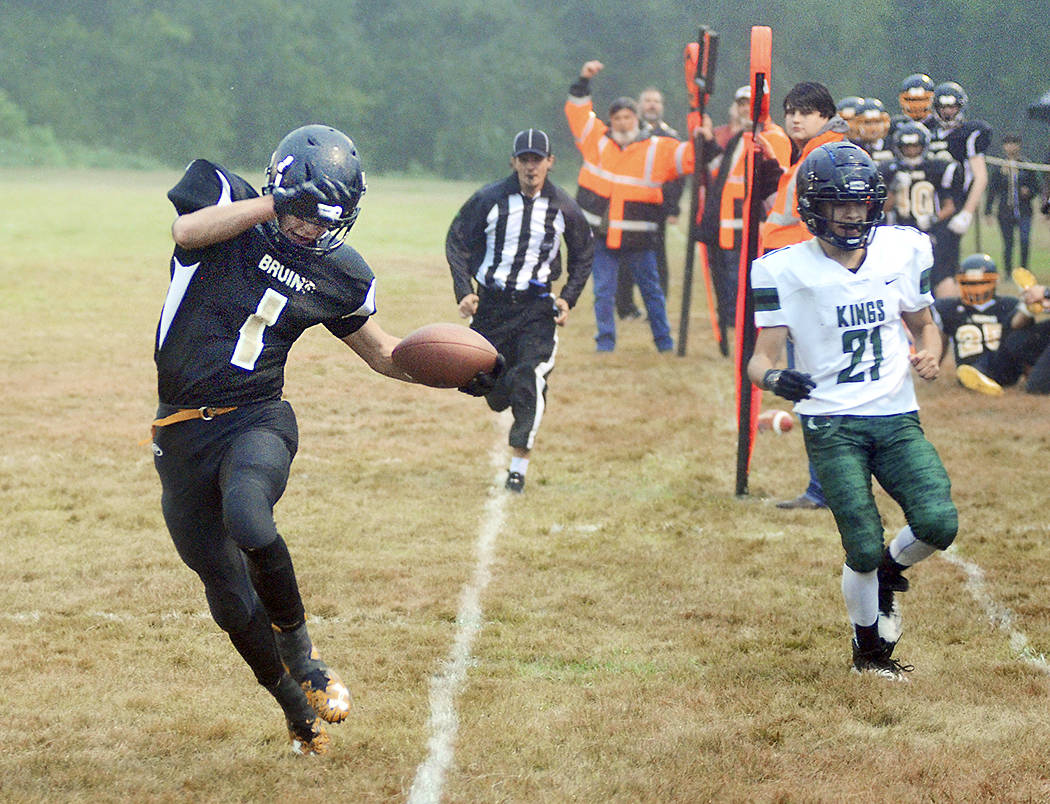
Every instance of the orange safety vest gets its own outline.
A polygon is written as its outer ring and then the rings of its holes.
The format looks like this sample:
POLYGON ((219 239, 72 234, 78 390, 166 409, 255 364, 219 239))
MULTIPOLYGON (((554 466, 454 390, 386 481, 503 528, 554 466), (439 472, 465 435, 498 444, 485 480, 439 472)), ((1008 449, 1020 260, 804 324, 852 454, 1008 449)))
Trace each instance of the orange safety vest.
POLYGON ((680 142, 668 137, 652 136, 621 147, 607 134, 608 128, 593 112, 591 98, 570 96, 565 105, 566 117, 584 161, 578 176, 577 201, 595 232, 604 236, 609 249, 653 248, 663 217, 663 184, 693 171, 695 157, 691 139, 680 142))
MULTIPOLYGON (((743 209, 746 192, 746 179, 745 174, 746 162, 745 141, 751 139, 746 134, 738 138, 736 146, 728 162, 723 162, 729 169, 721 194, 720 211, 719 246, 724 250, 740 249, 743 224, 743 209)), ((784 167, 788 167, 791 150, 791 142, 782 128, 774 123, 768 122, 764 125, 762 133, 772 146, 779 164, 784 167)))
POLYGON ((806 157, 820 145, 845 140, 845 133, 828 130, 808 141, 798 160, 787 168, 780 178, 772 209, 759 229, 760 241, 760 249, 763 253, 810 239, 814 237, 798 215, 796 186, 797 170, 806 157))

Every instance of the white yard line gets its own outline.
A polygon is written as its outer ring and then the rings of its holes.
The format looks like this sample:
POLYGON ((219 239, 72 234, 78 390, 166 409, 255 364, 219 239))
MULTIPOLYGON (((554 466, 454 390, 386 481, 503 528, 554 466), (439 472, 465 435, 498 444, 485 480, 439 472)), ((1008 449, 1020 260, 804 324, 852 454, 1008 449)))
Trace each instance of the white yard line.
POLYGON ((962 559, 952 546, 941 554, 944 558, 964 571, 967 577, 966 586, 971 595, 984 611, 986 618, 1009 638, 1010 648, 1015 657, 1046 674, 1050 675, 1050 668, 1045 655, 1036 652, 1031 647, 1025 634, 1014 627, 1014 616, 1012 612, 993 598, 986 585, 983 571, 976 563, 962 559))
POLYGON ((456 701, 464 685, 471 660, 471 650, 474 639, 482 627, 481 595, 491 579, 490 570, 496 539, 503 527, 508 494, 503 489, 507 459, 505 440, 509 414, 498 417, 500 438, 491 454, 491 461, 497 473, 494 487, 486 504, 476 544, 476 561, 472 579, 461 590, 456 632, 448 658, 431 678, 429 698, 430 704, 428 756, 418 768, 407 799, 410 804, 436 804, 441 800, 446 774, 452 764, 459 722, 456 701))

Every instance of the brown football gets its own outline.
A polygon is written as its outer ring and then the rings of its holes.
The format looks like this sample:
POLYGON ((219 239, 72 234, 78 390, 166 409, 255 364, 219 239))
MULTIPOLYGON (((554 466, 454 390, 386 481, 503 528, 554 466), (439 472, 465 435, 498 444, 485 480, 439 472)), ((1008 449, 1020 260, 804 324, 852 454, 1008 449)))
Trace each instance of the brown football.
POLYGON ((421 327, 403 338, 392 352, 392 359, 395 365, 424 385, 440 388, 456 388, 464 385, 479 372, 491 371, 495 366, 497 358, 497 350, 484 336, 465 326, 447 323, 436 323, 421 327))

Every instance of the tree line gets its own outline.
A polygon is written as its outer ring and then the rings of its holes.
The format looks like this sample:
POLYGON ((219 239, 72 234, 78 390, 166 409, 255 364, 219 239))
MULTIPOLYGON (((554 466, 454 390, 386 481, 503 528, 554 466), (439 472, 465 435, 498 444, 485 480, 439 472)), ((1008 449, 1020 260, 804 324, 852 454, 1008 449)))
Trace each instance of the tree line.
POLYGON ((863 4, 829 4, 820 0, 769 0, 742 4, 641 0, 629 4, 578 0, 432 0, 397 4, 379 0, 321 0, 293 5, 274 0, 64 0, 6 0, 0 13, 0 156, 18 143, 24 148, 88 147, 125 155, 129 166, 155 163, 178 168, 199 155, 246 169, 262 169, 281 134, 306 122, 327 122, 348 132, 358 143, 368 170, 434 174, 454 178, 483 178, 505 168, 512 134, 529 125, 548 129, 560 158, 579 163, 561 110, 569 86, 585 59, 600 58, 608 67, 593 83, 596 109, 602 114, 614 97, 655 85, 666 92, 668 120, 681 129, 687 111, 681 53, 703 23, 719 33, 718 69, 710 112, 721 123, 735 87, 747 82, 749 31, 754 24, 773 28, 773 111, 776 120, 784 93, 798 80, 821 80, 837 98, 849 95, 878 96, 895 113, 900 79, 914 71, 961 83, 970 96, 970 114, 988 120, 999 134, 1007 130, 1024 133, 1029 156, 1042 158, 1050 141, 1046 124, 1026 120, 1025 108, 1048 89, 1043 53, 1050 38, 1050 0, 1000 3, 989 0, 871 0, 863 4))

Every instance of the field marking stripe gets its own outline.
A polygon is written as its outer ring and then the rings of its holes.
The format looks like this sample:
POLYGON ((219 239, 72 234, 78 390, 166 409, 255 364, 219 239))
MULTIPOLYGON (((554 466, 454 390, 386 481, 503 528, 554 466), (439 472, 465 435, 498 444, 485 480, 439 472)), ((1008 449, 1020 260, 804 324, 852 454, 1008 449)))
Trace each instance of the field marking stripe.
POLYGON ((1032 648, 1026 635, 1014 627, 1014 616, 1012 611, 994 599, 987 587, 983 570, 976 563, 963 559, 952 547, 941 553, 942 557, 963 570, 967 577, 965 585, 976 602, 980 605, 989 621, 1008 636, 1011 650, 1015 657, 1044 673, 1050 675, 1050 667, 1044 654, 1038 653, 1032 648))
POLYGON ((437 804, 441 799, 445 776, 452 763, 459 722, 456 700, 464 685, 471 660, 471 650, 474 639, 482 627, 481 595, 491 579, 490 568, 497 536, 503 528, 507 498, 501 483, 506 460, 505 434, 509 411, 498 417, 500 437, 490 456, 494 466, 498 467, 494 487, 489 494, 476 544, 476 562, 472 580, 463 587, 456 619, 457 629, 449 655, 439 671, 432 675, 429 694, 430 712, 428 723, 428 756, 418 768, 407 799, 408 804, 437 804))

